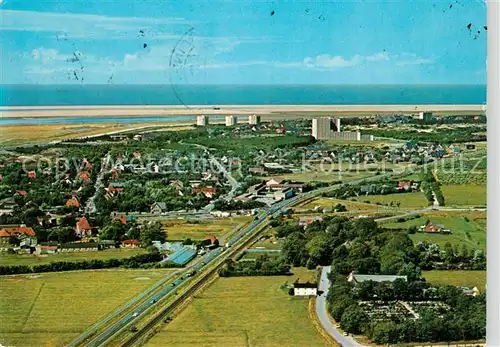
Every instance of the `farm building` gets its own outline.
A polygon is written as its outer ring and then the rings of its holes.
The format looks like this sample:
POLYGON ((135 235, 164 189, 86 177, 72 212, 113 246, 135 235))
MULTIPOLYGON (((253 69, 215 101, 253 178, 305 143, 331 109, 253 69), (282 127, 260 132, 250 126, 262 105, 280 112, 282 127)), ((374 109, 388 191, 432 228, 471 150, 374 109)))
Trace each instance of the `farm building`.
POLYGON ((317 284, 308 282, 304 283, 299 283, 297 282, 293 284, 293 295, 296 296, 316 296, 317 294, 317 284))
POLYGON ((192 246, 184 246, 178 251, 170 255, 166 258, 166 261, 170 261, 180 266, 184 266, 185 265, 196 256, 196 247, 192 246))
POLYGON ((357 274, 353 272, 351 272, 347 278, 348 282, 359 283, 366 281, 385 282, 392 282, 396 280, 397 279, 402 279, 407 280, 407 276, 387 275, 365 275, 357 274))

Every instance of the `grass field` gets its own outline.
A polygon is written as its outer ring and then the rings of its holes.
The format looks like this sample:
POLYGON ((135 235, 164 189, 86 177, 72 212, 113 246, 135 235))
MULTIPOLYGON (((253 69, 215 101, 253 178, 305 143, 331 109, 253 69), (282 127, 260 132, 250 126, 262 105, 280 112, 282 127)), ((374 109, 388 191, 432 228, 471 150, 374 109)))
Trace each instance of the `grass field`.
MULTIPOLYGON (((282 179, 303 182, 317 181, 324 182, 329 182, 340 181, 344 182, 351 181, 368 177, 373 176, 375 172, 365 171, 353 172, 341 171, 334 171, 330 170, 328 165, 325 165, 324 171, 318 165, 313 171, 307 172, 294 173, 279 175, 282 179)), ((265 180, 269 179, 269 177, 260 177, 265 180)))
POLYGON ((195 222, 184 220, 165 220, 163 223, 167 231, 167 236, 168 240, 182 240, 190 237, 193 240, 202 240, 206 235, 214 234, 219 240, 239 226, 252 220, 253 217, 243 216, 208 220, 202 220, 195 222))
POLYGON ((339 203, 347 207, 347 211, 356 211, 361 210, 359 211, 370 210, 383 210, 383 211, 387 210, 387 207, 373 204, 368 204, 363 202, 344 200, 332 198, 320 197, 321 198, 316 198, 308 202, 303 205, 299 205, 298 209, 305 209, 303 210, 314 209, 315 207, 326 208, 331 208, 339 203))
POLYGON ((486 249, 486 213, 482 212, 440 212, 426 214, 419 218, 399 223, 392 222, 381 224, 387 228, 407 228, 411 226, 422 226, 428 218, 435 224, 443 224, 445 228, 450 229, 452 233, 451 235, 420 233, 409 235, 412 240, 416 243, 422 241, 426 241, 438 244, 441 248, 447 242, 458 246, 465 245, 470 248, 475 249, 486 249), (469 222, 465 221, 464 217, 468 218, 469 222))
POLYGON ((445 199, 446 206, 485 206, 487 202, 487 189, 486 185, 443 185, 441 189, 445 199))
POLYGON ((301 347, 305 346, 312 347, 327 345, 308 317, 308 299, 291 297, 279 288, 286 282, 291 283, 298 277, 302 280, 312 279, 314 272, 308 272, 303 270, 290 277, 254 277, 220 278, 204 292, 196 297, 184 311, 150 340, 146 345, 152 347, 174 346, 179 347, 195 346, 212 347, 301 347))
POLYGON ((38 346, 65 346, 88 327, 104 317, 139 293, 152 285, 173 270, 156 269, 154 270, 120 270, 80 271, 56 273, 46 273, 35 276, 0 276, 0 344, 11 346, 31 347, 38 346))
POLYGON ((486 287, 486 271, 473 271, 457 270, 453 271, 437 270, 431 271, 424 271, 422 275, 426 280, 428 282, 432 284, 446 284, 458 286, 476 287, 482 292, 484 292, 486 287))
POLYGON ((356 201, 361 202, 369 201, 369 203, 374 204, 379 203, 386 204, 392 201, 395 207, 398 202, 400 203, 400 208, 423 208, 428 206, 428 202, 425 197, 423 192, 419 192, 405 193, 400 193, 384 195, 374 195, 362 196, 354 198, 356 201))
POLYGON ((115 249, 93 252, 58 253, 39 256, 35 255, 20 255, 0 254, 0 265, 29 265, 29 266, 42 264, 46 264, 51 262, 66 261, 72 262, 96 259, 103 260, 115 258, 126 258, 146 252, 141 248, 128 249, 124 248, 122 249, 115 249))

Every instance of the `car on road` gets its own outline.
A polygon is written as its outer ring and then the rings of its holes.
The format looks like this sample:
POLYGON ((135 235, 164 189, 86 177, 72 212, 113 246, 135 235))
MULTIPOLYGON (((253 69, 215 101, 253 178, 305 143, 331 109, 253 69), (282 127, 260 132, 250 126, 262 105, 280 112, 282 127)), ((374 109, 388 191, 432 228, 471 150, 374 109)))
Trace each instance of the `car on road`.
POLYGON ((132 316, 133 317, 135 318, 136 317, 139 315, 139 312, 134 312, 132 316))
POLYGON ((348 332, 344 332, 343 335, 344 336, 348 336, 349 335, 348 332))
POLYGON ((152 304, 156 303, 156 299, 152 299, 150 302, 150 304, 152 304))

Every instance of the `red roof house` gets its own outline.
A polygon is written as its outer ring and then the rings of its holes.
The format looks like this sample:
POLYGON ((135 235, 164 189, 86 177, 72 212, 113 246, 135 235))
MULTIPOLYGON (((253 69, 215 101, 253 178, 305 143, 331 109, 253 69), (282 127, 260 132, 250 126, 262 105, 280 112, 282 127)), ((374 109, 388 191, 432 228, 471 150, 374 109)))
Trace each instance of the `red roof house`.
POLYGON ((85 183, 89 183, 90 181, 90 176, 88 172, 86 171, 82 171, 79 175, 79 179, 85 183))
POLYGON ((27 174, 28 178, 36 179, 37 176, 35 171, 29 171, 27 174))
POLYGON ((76 197, 72 197, 71 199, 68 199, 65 205, 67 207, 73 207, 80 208, 80 203, 76 197))
POLYGON ((198 188, 193 188, 192 191, 194 193, 201 193, 205 195, 205 197, 210 198, 211 198, 215 195, 217 190, 216 189, 215 187, 196 187, 198 188))
POLYGON ((92 231, 92 227, 91 226, 86 218, 87 217, 82 217, 76 224, 76 234, 81 237, 86 236, 90 236, 92 231))
POLYGON ((134 248, 136 247, 140 247, 141 243, 138 241, 134 239, 130 239, 128 240, 124 240, 123 243, 125 247, 130 247, 134 248))

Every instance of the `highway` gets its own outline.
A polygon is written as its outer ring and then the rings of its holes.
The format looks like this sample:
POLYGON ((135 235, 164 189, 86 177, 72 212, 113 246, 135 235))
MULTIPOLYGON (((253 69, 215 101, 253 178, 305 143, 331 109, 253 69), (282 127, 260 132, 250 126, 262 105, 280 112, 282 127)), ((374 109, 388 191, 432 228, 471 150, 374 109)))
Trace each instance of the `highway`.
MULTIPOLYGON (((342 184, 338 184, 318 189, 302 194, 280 202, 268 209, 262 212, 249 224, 227 242, 231 247, 227 253, 220 249, 216 249, 203 257, 204 261, 197 264, 195 268, 198 272, 202 271, 210 267, 221 254, 225 254, 224 259, 228 259, 239 252, 238 246, 242 243, 244 244, 246 240, 241 240, 247 235, 253 235, 252 231, 256 230, 266 225, 268 218, 286 209, 303 200, 311 198, 331 190, 339 188, 342 184)), ((89 333, 86 339, 78 338, 69 346, 77 346, 81 345, 90 346, 101 346, 106 344, 127 327, 131 327, 133 322, 143 315, 180 285, 185 283, 188 279, 186 276, 182 276, 163 288, 158 292, 140 304, 133 310, 129 307, 130 311, 118 320, 107 327, 98 336, 92 337, 89 333), (90 337, 90 341, 86 340, 90 337)), ((399 173, 391 172, 349 182, 346 184, 357 184, 361 182, 374 181, 392 176, 399 173)), ((193 286, 203 279, 195 275, 193 286)), ((211 270, 215 271, 224 263, 220 262, 211 270)), ((107 323, 102 321, 95 326, 102 327, 107 323)), ((114 318, 113 316, 108 322, 114 318)))

